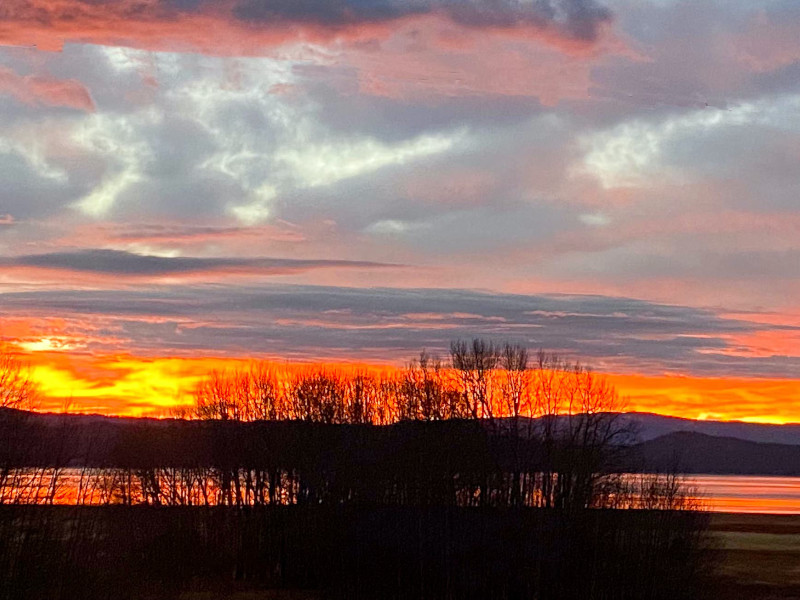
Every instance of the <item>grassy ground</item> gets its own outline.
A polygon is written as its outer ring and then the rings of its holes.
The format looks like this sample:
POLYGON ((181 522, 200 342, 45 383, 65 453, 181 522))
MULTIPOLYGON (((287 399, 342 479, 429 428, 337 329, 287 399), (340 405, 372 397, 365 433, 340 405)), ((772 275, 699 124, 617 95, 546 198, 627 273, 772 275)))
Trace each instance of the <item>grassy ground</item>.
POLYGON ((720 563, 718 576, 722 590, 720 598, 745 598, 755 600, 800 598, 800 515, 715 514, 712 519, 712 532, 720 553, 720 563))

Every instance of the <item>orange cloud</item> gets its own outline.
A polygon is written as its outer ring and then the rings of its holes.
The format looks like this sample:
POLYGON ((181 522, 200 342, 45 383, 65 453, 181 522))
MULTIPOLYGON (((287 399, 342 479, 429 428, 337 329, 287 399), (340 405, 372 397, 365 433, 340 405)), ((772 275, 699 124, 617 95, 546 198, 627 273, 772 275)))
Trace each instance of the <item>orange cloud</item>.
POLYGON ((296 32, 248 32, 224 18, 221 10, 216 14, 172 14, 160 7, 157 1, 134 2, 127 0, 110 3, 89 3, 70 0, 33 0, 26 2, 12 0, 12 4, 0 12, 0 44, 33 47, 41 50, 60 51, 65 43, 91 43, 103 45, 121 45, 154 50, 197 50, 231 55, 251 53, 266 44, 277 45, 296 36, 296 32), (209 36, 207 31, 214 31, 214 36, 209 36), (136 3, 141 10, 133 10, 136 3))
POLYGON ((758 331, 744 335, 730 336, 731 347, 725 350, 724 353, 737 356, 766 358, 779 356, 790 357, 800 356, 800 331, 791 329, 787 330, 778 329, 758 331))

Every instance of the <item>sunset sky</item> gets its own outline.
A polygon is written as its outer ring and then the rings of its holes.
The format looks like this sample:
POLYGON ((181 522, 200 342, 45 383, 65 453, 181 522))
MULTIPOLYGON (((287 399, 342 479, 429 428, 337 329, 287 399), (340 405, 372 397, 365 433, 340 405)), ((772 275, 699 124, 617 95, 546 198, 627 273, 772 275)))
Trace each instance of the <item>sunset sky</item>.
POLYGON ((42 387, 42 408, 130 414, 165 414, 208 369, 245 364, 251 358, 402 365, 422 349, 443 353, 451 339, 479 336, 553 350, 608 374, 634 409, 697 418, 800 421, 800 2, 785 0, 2 0, 0 15, 0 336, 28 364, 42 387))

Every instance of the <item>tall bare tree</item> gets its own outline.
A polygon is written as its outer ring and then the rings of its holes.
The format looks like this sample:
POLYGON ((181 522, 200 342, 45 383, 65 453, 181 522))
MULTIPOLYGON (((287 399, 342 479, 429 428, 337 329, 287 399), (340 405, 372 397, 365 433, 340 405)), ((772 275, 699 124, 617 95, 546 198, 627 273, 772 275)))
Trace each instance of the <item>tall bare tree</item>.
POLYGON ((451 343, 450 350, 452 365, 458 375, 464 396, 469 404, 473 418, 494 418, 494 375, 500 361, 500 351, 493 342, 477 338, 469 342, 458 340, 451 343))
POLYGON ((413 360, 400 374, 397 397, 400 419, 427 421, 470 417, 471 412, 466 404, 464 396, 452 383, 441 360, 428 354, 424 349, 417 359, 413 360))
POLYGON ((12 352, 7 346, 0 345, 0 408, 9 408, 28 409, 32 408, 37 396, 37 386, 31 377, 28 369, 12 352))

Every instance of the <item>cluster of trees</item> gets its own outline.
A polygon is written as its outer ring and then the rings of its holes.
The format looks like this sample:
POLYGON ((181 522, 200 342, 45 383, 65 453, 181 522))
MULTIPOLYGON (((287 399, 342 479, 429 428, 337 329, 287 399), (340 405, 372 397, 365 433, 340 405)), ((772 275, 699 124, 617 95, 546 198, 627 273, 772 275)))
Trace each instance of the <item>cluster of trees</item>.
POLYGON ((232 371, 212 371, 193 391, 194 406, 187 414, 202 419, 253 421, 258 420, 297 420, 336 424, 386 424, 403 420, 492 419, 496 417, 535 417, 619 412, 624 406, 612 385, 578 362, 570 363, 553 354, 542 351, 532 356, 524 346, 507 343, 498 344, 478 338, 469 342, 461 340, 451 342, 449 361, 445 362, 424 351, 404 369, 377 374, 365 371, 326 368, 282 369, 270 363, 255 363, 249 369, 232 371))
POLYGON ((3 429, 12 443, 0 453, 0 505, 84 505, 219 506, 352 505, 417 506, 593 508, 690 508, 692 500, 679 478, 671 475, 623 473, 632 462, 611 464, 608 455, 626 458, 626 448, 603 449, 605 456, 593 457, 594 448, 556 437, 547 445, 537 438, 518 437, 512 427, 490 426, 481 421, 456 419, 436 422, 408 421, 385 426, 324 424, 293 421, 247 423, 232 421, 126 421, 67 415, 50 416, 22 415, 19 420, 4 420, 3 429), (591 461, 604 461, 604 466, 593 466, 591 461))
MULTIPOLYGON (((0 411, 0 598, 87 598, 175 596, 205 577, 224 582, 233 577, 265 587, 320 589, 345 598, 694 598, 703 562, 706 522, 677 474, 630 474, 629 446, 633 437, 618 416, 622 403, 611 385, 587 369, 542 352, 532 356, 518 345, 455 341, 446 362, 423 353, 403 370, 378 372, 323 368, 285 369, 258 362, 246 370, 210 373, 196 388, 189 419, 130 419, 40 414, 10 409, 0 411)), ((34 389, 18 383, 8 406, 21 407, 34 389)))
MULTIPOLYGON (((447 363, 424 352, 404 369, 376 374, 364 371, 323 368, 281 371, 267 364, 255 364, 247 371, 213 372, 194 389, 194 406, 189 414, 198 419, 246 421, 275 421, 292 420, 324 424, 385 425, 397 422, 467 420, 479 423, 490 440, 490 453, 495 464, 492 484, 479 485, 473 495, 486 502, 487 497, 502 498, 505 504, 548 507, 613 505, 631 505, 636 493, 630 491, 630 482, 613 474, 620 454, 633 439, 633 433, 624 426, 619 414, 625 405, 608 381, 577 362, 573 364, 543 350, 533 355, 523 346, 477 339, 452 341, 447 363)), ((240 475, 233 473, 229 480, 235 485, 240 475)), ((458 494, 463 498, 473 498, 472 492, 458 494)))
POLYGON ((452 342, 448 363, 423 353, 403 370, 377 372, 317 367, 280 371, 271 363, 255 363, 245 371, 211 372, 195 389, 190 421, 133 421, 124 425, 84 424, 66 416, 48 422, 22 423, 18 415, 0 423, 7 432, 0 454, 0 504, 139 504, 179 506, 220 505, 238 506, 363 503, 394 505, 495 506, 562 508, 692 508, 692 497, 677 478, 658 475, 635 477, 621 473, 634 467, 628 452, 634 437, 620 418, 621 400, 606 380, 583 366, 540 351, 532 357, 523 346, 479 340, 452 342))

